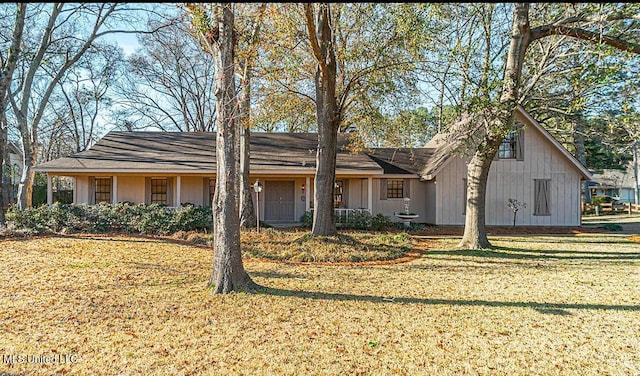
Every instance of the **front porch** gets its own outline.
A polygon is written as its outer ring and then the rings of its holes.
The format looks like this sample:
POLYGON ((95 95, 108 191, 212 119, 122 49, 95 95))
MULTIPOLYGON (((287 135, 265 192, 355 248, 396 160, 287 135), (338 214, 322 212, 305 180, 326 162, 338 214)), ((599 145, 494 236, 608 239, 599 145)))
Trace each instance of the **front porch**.
MULTIPOLYGON (((72 191, 73 203, 91 205, 103 202, 114 204, 124 202, 135 204, 158 204, 176 208, 186 205, 210 206, 215 188, 215 176, 176 174, 136 174, 130 173, 110 174, 100 173, 82 174, 62 173, 47 173, 47 204, 52 205, 55 200, 55 177, 67 177, 72 191)), ((252 174, 250 181, 251 187, 258 179, 264 187, 259 196, 252 190, 252 196, 261 220, 271 225, 284 226, 288 224, 299 224, 300 217, 306 212, 313 211, 314 177, 309 175, 292 176, 269 174, 252 174)), ((340 223, 346 220, 355 213, 367 212, 373 214, 374 196, 372 176, 337 175, 334 192, 336 222, 340 223)))

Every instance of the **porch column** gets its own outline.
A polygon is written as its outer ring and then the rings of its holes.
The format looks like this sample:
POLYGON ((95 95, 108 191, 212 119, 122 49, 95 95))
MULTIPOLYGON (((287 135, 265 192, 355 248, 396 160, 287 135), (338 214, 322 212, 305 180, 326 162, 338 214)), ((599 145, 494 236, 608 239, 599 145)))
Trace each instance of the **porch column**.
POLYGON ((112 204, 116 204, 118 201, 118 183, 117 176, 112 176, 112 204))
POLYGON ((176 195, 175 206, 179 208, 180 206, 181 208, 181 176, 177 176, 176 181, 176 195))
POLYGON ((373 196, 372 177, 368 177, 367 179, 368 183, 367 190, 367 202, 368 208, 371 214, 373 215, 373 196))
POLYGON ((47 205, 50 206, 52 205, 53 201, 52 182, 52 178, 50 174, 48 172, 47 175, 47 205))
POLYGON ((305 212, 309 211, 310 209, 310 192, 311 188, 310 183, 310 177, 307 176, 305 182, 305 188, 306 186, 305 193, 305 212))

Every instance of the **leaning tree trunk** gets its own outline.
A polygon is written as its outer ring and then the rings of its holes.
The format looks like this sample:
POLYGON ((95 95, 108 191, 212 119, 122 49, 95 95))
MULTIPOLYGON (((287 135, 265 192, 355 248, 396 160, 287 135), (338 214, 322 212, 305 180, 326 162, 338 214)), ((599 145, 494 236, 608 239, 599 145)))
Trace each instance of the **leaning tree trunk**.
POLYGON ((330 25, 330 5, 322 2, 318 17, 317 30, 313 28, 313 19, 310 5, 306 4, 307 27, 317 65, 315 80, 316 94, 316 107, 318 127, 318 145, 316 155, 316 174, 314 182, 314 206, 312 236, 326 236, 335 235, 337 231, 334 219, 334 192, 336 160, 337 131, 339 122, 336 92, 336 72, 337 68, 334 47, 332 43, 332 33, 330 25))
POLYGON ((244 269, 241 256, 239 202, 238 192, 239 184, 238 160, 240 156, 238 139, 240 125, 237 118, 238 107, 234 79, 234 53, 235 45, 233 4, 228 3, 215 6, 223 8, 217 13, 214 26, 219 30, 219 38, 210 42, 215 59, 217 128, 216 151, 217 173, 213 210, 214 226, 214 260, 213 271, 209 284, 214 293, 229 293, 235 291, 251 291, 257 287, 244 269))
MULTIPOLYGON (((4 225, 6 222, 3 204, 8 197, 6 196, 7 187, 3 186, 4 176, 2 169, 5 153, 8 158, 8 126, 6 117, 7 103, 7 95, 17 63, 20 52, 26 12, 26 3, 18 3, 16 9, 16 14, 9 53, 0 72, 0 172, 3 176, 0 180, 0 225, 4 225)), ((12 167, 9 161, 8 167, 12 167)))
POLYGON ((251 192, 252 188, 250 184, 250 96, 250 79, 246 76, 243 82, 240 110, 241 135, 240 144, 240 180, 241 184, 240 203, 240 226, 243 228, 251 228, 257 226, 256 215, 251 192))

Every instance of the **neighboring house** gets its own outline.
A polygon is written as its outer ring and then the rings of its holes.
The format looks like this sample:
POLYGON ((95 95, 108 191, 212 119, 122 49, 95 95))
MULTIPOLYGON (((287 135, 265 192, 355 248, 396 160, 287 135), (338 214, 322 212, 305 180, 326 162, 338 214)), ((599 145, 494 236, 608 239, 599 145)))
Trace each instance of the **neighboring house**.
POLYGON ((635 193, 635 177, 633 168, 629 168, 625 170, 608 169, 604 169, 601 174, 594 174, 591 182, 590 183, 590 188, 592 197, 598 195, 607 195, 615 198, 622 202, 629 203, 635 203, 634 197, 635 193))
MULTIPOLYGON (((49 180, 55 175, 71 176, 75 181, 74 202, 91 204, 102 202, 158 203, 175 207, 183 204, 206 205, 210 204, 215 184, 215 133, 110 132, 89 150, 39 165, 35 170, 46 172, 49 180)), ((404 211, 405 196, 410 198, 410 211, 419 215, 415 222, 443 225, 464 225, 466 160, 451 153, 451 143, 443 142, 443 137, 436 137, 424 148, 376 148, 354 153, 348 150, 348 134, 338 134, 336 178, 334 193, 336 211, 343 212, 366 210, 374 215, 381 213, 397 221, 394 213, 404 211)), ((487 200, 487 225, 511 225, 513 218, 506 200, 513 198, 526 202, 528 207, 518 213, 518 225, 565 226, 580 226, 580 181, 592 178, 587 170, 520 107, 515 118, 524 125, 517 138, 508 138, 501 148, 500 158, 493 163, 489 177, 487 200)), ((312 133, 251 133, 251 185, 258 178, 264 187, 259 199, 261 220, 269 222, 295 222, 307 211, 313 208, 313 185, 317 140, 317 135, 312 133)), ((47 198, 52 202, 52 195, 50 191, 47 198)))
POLYGON ((22 172, 23 162, 23 154, 21 150, 13 141, 9 141, 7 146, 8 148, 8 158, 4 161, 3 172, 3 188, 7 194, 5 198, 8 202, 4 204, 14 204, 17 200, 18 186, 22 172))

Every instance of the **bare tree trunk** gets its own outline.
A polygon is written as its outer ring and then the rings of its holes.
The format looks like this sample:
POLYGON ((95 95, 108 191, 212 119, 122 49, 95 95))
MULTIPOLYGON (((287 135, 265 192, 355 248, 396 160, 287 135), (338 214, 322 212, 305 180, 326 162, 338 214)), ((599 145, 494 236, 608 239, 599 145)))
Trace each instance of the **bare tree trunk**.
POLYGON ((640 202, 639 188, 640 184, 639 168, 638 151, 638 146, 640 142, 636 140, 633 147, 633 157, 634 179, 634 202, 637 206, 640 202))
POLYGON ((486 226, 486 201, 487 181, 491 163, 496 151, 476 151, 468 166, 467 179, 467 190, 465 222, 465 228, 463 237, 457 247, 464 249, 488 249, 493 248, 487 237, 486 226))
POLYGON ((248 76, 243 81, 242 93, 240 109, 241 136, 240 141, 240 180, 241 184, 240 205, 240 226, 243 228, 251 228, 256 227, 256 215, 251 192, 252 188, 250 184, 250 80, 248 76))
MULTIPOLYGON (((6 220, 5 216, 4 207, 7 197, 5 192, 7 187, 6 186, 7 180, 5 176, 7 172, 4 167, 4 162, 5 156, 8 157, 8 139, 7 141, 8 128, 6 122, 6 118, 5 111, 0 112, 0 172, 1 176, 0 183, 0 226, 6 225, 6 220)), ((10 162, 7 167, 11 168, 10 162)))
POLYGON ((214 254, 213 271, 209 283, 214 293, 229 293, 235 291, 251 291, 257 287, 243 267, 241 252, 240 237, 239 198, 238 192, 239 178, 237 161, 240 157, 238 140, 239 136, 238 109, 234 78, 234 57, 235 49, 233 4, 216 4, 214 26, 219 32, 219 37, 211 42, 211 49, 215 59, 217 128, 216 150, 217 172, 213 211, 214 223, 214 254))
POLYGON ((37 153, 36 145, 30 140, 30 136, 22 134, 23 148, 23 169, 18 188, 17 204, 19 209, 32 208, 33 204, 32 200, 33 186, 35 178, 35 173, 33 170, 36 162, 35 157, 37 153))
MULTIPOLYGON (((3 170, 4 160, 5 155, 8 156, 8 126, 6 117, 7 103, 7 96, 17 63, 20 51, 26 11, 26 3, 16 3, 16 13, 13 30, 10 49, 0 73, 0 174, 2 174, 0 181, 0 225, 4 225, 6 222, 3 204, 7 199, 6 195, 7 187, 2 185, 5 182, 3 170)), ((11 167, 9 162, 9 169, 11 167)))
POLYGON ((491 164, 500 144, 507 133, 513 121, 513 114, 517 104, 521 73, 526 51, 530 41, 530 30, 528 18, 529 5, 525 3, 517 3, 515 6, 511 40, 507 58, 500 102, 495 112, 490 109, 485 110, 486 134, 468 166, 467 179, 467 194, 465 227, 463 236, 458 248, 475 249, 492 248, 486 233, 486 220, 485 216, 487 180, 491 164))
MULTIPOLYGON (((9 206, 11 203, 11 188, 13 173, 13 166, 11 165, 9 149, 8 145, 7 132, 6 134, 7 129, 5 128, 4 130, 0 129, 0 143, 6 144, 4 151, 3 156, 0 156, 0 163, 4 163, 5 170, 2 176, 0 191, 3 206, 9 206)), ((5 223, 1 221, 4 213, 0 213, 0 225, 5 223)), ((1 113, 0 116, 4 116, 1 113)), ((0 120, 0 121, 7 121, 5 120, 0 120)))
POLYGON ((318 126, 318 144, 316 156, 316 174, 314 182, 314 206, 312 236, 324 236, 335 235, 337 231, 334 220, 333 197, 335 178, 337 133, 339 122, 336 92, 336 73, 337 69, 332 31, 330 25, 330 5, 326 3, 321 3, 316 30, 310 4, 305 4, 307 23, 307 28, 311 41, 312 49, 318 65, 315 78, 316 94, 316 107, 318 126))

